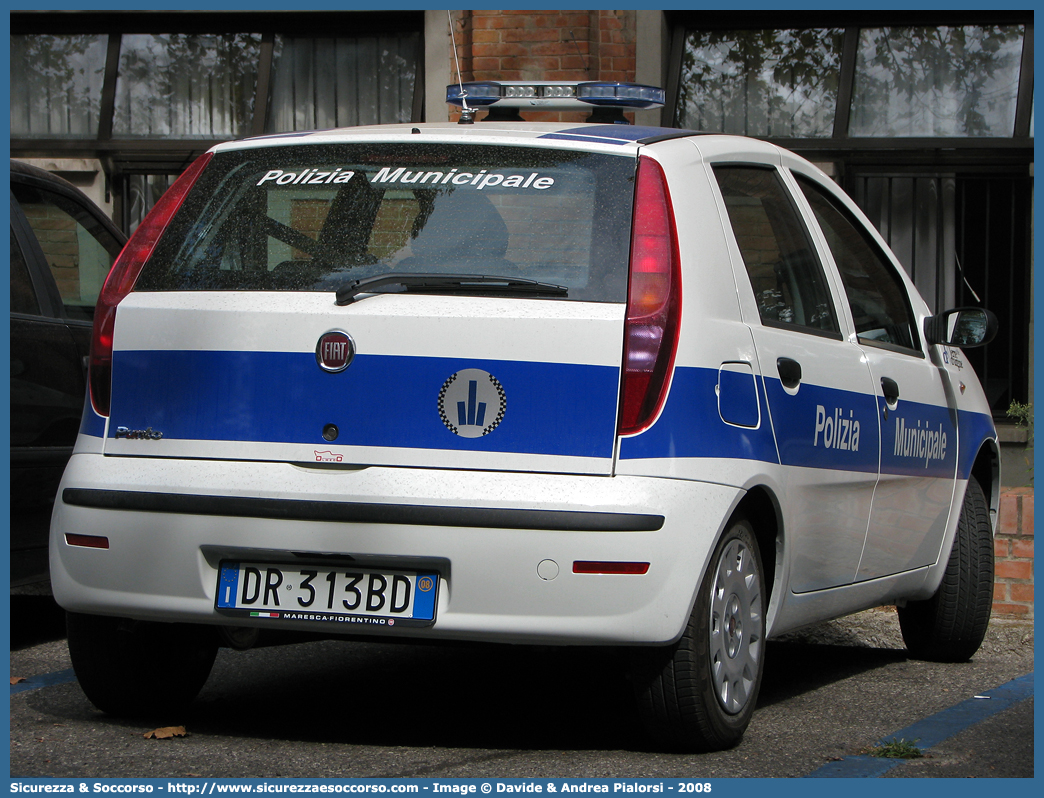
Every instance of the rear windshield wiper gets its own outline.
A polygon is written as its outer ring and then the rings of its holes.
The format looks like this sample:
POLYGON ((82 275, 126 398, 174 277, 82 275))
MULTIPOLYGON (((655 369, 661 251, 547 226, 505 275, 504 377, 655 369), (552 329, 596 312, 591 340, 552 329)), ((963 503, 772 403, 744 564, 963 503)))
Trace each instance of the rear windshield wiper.
POLYGON ((566 297, 569 289, 565 286, 518 278, 486 275, 450 274, 389 273, 366 278, 348 281, 336 290, 336 304, 341 306, 353 303, 360 294, 379 293, 378 289, 384 286, 397 285, 407 292, 500 295, 520 295, 566 297))

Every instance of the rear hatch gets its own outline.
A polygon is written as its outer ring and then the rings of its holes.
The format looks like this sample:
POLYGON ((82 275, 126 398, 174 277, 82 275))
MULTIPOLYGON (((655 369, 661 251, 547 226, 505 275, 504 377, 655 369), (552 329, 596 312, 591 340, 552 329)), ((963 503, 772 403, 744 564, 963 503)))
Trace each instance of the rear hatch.
POLYGON ((636 157, 570 149, 442 143, 333 143, 327 142, 221 150, 207 164, 146 262, 133 289, 118 305, 113 341, 111 410, 104 449, 110 455, 602 473, 611 472, 616 435, 636 157))

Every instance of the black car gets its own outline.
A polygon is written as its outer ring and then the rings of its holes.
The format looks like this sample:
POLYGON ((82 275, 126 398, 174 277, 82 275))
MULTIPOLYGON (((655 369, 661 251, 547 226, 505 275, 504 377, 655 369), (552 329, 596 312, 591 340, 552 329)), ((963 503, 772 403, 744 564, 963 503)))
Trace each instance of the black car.
POLYGON ((69 182, 42 169, 10 160, 11 196, 10 274, 11 278, 11 371, 10 394, 11 447, 11 588, 47 581, 48 571, 48 531, 55 494, 78 433, 85 394, 85 366, 90 347, 94 306, 102 284, 127 238, 86 195, 69 182))

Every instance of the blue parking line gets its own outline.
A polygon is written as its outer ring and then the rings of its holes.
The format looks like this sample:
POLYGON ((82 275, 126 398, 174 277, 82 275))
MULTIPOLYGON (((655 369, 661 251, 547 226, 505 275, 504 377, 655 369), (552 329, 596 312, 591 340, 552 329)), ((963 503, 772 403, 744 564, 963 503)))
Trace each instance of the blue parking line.
MULTIPOLYGON (((990 717, 1011 707, 1017 703, 1033 696, 1033 674, 1032 672, 982 694, 983 698, 971 698, 881 739, 876 745, 903 740, 917 744, 918 748, 925 750, 990 717)), ((806 778, 876 778, 905 763, 905 759, 890 759, 858 755, 827 764, 807 775, 806 778)))
POLYGON ((70 669, 61 671, 27 678, 26 681, 11 685, 11 696, 23 692, 44 687, 75 682, 76 678, 74 671, 71 667, 70 669))

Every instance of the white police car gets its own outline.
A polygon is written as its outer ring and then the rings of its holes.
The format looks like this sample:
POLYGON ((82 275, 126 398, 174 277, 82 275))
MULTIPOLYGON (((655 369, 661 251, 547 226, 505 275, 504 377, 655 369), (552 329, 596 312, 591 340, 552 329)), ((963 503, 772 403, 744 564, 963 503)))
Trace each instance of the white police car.
MULTIPOLYGON (((852 202, 819 169, 777 146, 745 138, 611 124, 482 123, 397 125, 272 136, 217 146, 194 163, 144 221, 107 278, 95 317, 89 401, 52 521, 51 570, 55 597, 69 612, 69 645, 78 679, 91 701, 110 713, 146 712, 191 701, 206 679, 218 645, 249 646, 269 630, 456 640, 629 646, 641 714, 661 745, 700 750, 737 743, 756 704, 767 640, 788 630, 888 602, 897 602, 904 636, 913 655, 944 660, 966 660, 981 644, 992 603, 992 535, 998 501, 998 444, 987 401, 959 348, 987 341, 996 320, 979 308, 932 314, 883 242, 852 202)), ((570 102, 646 107, 659 90, 610 84, 483 85, 466 87, 469 103, 498 107, 509 92, 539 108, 550 94, 576 94, 570 102)))

